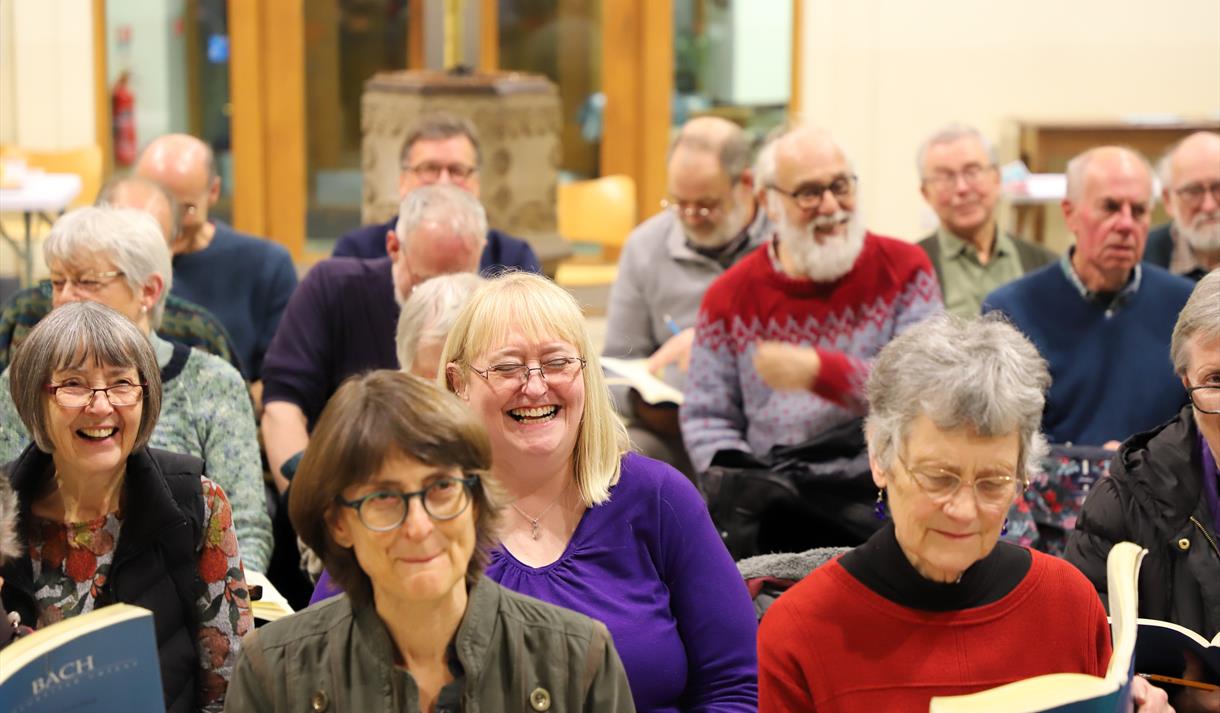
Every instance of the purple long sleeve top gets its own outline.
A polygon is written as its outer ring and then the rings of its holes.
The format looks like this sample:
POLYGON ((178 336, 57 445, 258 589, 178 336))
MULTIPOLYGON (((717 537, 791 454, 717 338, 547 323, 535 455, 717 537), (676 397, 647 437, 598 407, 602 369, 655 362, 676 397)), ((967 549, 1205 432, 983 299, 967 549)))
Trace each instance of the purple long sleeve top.
MULTIPOLYGON (((756 617, 745 584, 713 526, 705 504, 691 483, 669 465, 633 453, 623 457, 621 478, 608 501, 586 511, 563 554, 552 564, 537 568, 524 565, 502 548, 495 550, 485 574, 507 588, 591 616, 607 625, 626 671, 638 712, 675 712, 721 713, 757 711, 756 617)), ((327 579, 320 582, 314 600, 336 593, 327 579)))

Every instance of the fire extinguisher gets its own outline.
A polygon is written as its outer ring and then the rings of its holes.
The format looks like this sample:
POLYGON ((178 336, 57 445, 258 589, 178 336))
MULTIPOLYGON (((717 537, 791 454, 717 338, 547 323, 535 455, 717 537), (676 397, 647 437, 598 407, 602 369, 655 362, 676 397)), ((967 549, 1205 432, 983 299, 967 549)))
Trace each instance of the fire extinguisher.
POLYGON ((134 112, 135 97, 129 86, 130 73, 125 71, 120 74, 112 92, 112 119, 114 150, 116 163, 122 166, 129 166, 135 163, 137 155, 137 145, 134 112))

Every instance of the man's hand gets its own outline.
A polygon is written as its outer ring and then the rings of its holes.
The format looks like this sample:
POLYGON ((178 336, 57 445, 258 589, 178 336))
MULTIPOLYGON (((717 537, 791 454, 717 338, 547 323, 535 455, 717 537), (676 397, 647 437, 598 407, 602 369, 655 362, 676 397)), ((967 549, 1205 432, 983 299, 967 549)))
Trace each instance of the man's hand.
POLYGON ((273 401, 265 405, 261 428, 269 465, 277 491, 282 494, 288 489, 289 481, 281 472, 282 465, 294 455, 304 450, 309 442, 306 417, 300 407, 295 404, 284 401, 273 401))
POLYGON ((660 375, 669 364, 676 363, 679 369, 684 373, 688 371, 691 351, 695 332, 694 327, 686 329, 671 337, 648 358, 647 365, 648 370, 655 375, 660 375))
POLYGON ((754 368, 765 383, 771 388, 778 391, 806 391, 812 389, 819 375, 821 364, 820 357, 814 348, 796 346, 782 342, 762 341, 757 344, 757 348, 753 359, 754 368))

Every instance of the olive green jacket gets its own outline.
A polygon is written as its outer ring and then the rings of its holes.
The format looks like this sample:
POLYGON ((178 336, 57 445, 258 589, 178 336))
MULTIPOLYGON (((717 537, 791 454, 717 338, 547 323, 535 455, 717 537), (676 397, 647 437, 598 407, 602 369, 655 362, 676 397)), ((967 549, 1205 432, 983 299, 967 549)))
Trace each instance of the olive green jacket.
MULTIPOLYGON (((465 673, 462 713, 570 712, 635 712, 626 676, 606 626, 587 617, 510 591, 484 577, 472 588, 465 616, 456 634, 455 647, 465 673)), ((417 686, 408 671, 396 667, 389 633, 371 605, 354 611, 350 599, 344 594, 247 634, 227 694, 225 712, 258 713, 310 711, 332 713, 419 712, 420 708, 417 686)))

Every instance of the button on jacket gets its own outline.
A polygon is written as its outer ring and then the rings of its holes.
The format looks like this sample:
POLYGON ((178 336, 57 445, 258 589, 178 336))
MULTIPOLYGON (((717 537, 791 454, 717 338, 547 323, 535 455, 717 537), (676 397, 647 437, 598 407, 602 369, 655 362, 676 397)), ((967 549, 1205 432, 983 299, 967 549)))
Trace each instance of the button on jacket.
MULTIPOLYGON (((464 713, 534 711, 631 712, 635 710, 623 668, 605 626, 585 616, 511 592, 483 576, 471 591, 466 613, 453 642, 466 677, 461 706, 464 713)), ((371 605, 355 610, 345 594, 247 634, 228 692, 225 710, 245 713, 315 711, 338 713, 419 712, 419 691, 409 672, 394 665, 393 647, 388 632, 371 605)))

